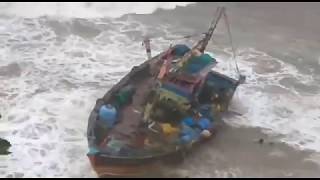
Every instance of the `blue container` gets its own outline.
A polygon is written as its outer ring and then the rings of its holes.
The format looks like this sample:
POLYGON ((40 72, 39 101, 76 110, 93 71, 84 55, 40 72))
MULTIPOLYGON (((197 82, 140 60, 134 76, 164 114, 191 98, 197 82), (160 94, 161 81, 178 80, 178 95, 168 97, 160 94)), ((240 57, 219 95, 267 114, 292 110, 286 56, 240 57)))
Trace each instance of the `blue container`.
POLYGON ((190 48, 187 46, 183 44, 179 44, 175 46, 173 51, 174 55, 179 56, 177 57, 181 57, 183 56, 188 52, 190 51, 190 48))
POLYGON ((184 125, 182 129, 182 130, 180 138, 180 142, 183 144, 188 144, 192 142, 193 141, 197 141, 199 139, 201 131, 193 129, 190 127, 186 125, 184 125))
POLYGON ((210 120, 206 118, 201 118, 198 122, 197 124, 201 127, 202 130, 207 130, 211 128, 212 126, 212 124, 210 120))
POLYGON ((186 117, 186 118, 182 120, 182 122, 183 124, 188 126, 191 127, 195 125, 195 122, 193 118, 191 117, 186 117))
POLYGON ((108 127, 112 127, 115 123, 117 118, 117 112, 116 108, 109 104, 108 105, 104 105, 100 108, 99 112, 99 116, 100 120, 106 123, 108 127))

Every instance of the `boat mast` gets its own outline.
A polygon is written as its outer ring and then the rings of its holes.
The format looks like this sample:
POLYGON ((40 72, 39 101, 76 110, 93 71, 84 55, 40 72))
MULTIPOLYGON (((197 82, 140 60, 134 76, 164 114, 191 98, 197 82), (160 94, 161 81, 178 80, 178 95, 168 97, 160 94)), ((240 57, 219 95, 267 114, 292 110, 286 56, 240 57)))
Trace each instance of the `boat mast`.
POLYGON ((222 15, 222 14, 225 10, 225 8, 223 7, 218 7, 216 11, 215 19, 211 22, 208 32, 205 33, 205 37, 199 41, 198 42, 197 44, 193 46, 191 51, 190 51, 183 56, 179 62, 177 67, 182 67, 185 62, 192 56, 192 50, 193 50, 197 49, 201 51, 203 53, 210 40, 217 25, 222 15))
POLYGON ((218 23, 221 18, 222 14, 225 13, 225 7, 218 7, 216 11, 216 14, 215 19, 213 19, 210 25, 209 29, 204 38, 204 39, 201 40, 202 43, 200 48, 198 49, 203 53, 206 48, 206 47, 211 39, 214 31, 216 28, 218 23))

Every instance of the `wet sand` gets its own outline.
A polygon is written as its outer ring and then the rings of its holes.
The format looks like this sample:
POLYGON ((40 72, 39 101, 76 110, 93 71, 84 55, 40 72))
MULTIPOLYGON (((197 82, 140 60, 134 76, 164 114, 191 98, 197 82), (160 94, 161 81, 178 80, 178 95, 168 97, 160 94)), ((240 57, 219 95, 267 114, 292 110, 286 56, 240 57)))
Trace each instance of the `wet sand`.
POLYGON ((211 141, 192 152, 182 165, 169 167, 168 174, 165 176, 174 177, 320 177, 320 165, 308 160, 315 153, 308 151, 303 151, 297 150, 283 143, 277 141, 277 137, 271 137, 263 133, 261 129, 255 128, 244 128, 246 127, 237 128, 221 123, 219 131, 211 141), (258 142, 260 138, 264 138, 264 143, 260 143, 258 142))

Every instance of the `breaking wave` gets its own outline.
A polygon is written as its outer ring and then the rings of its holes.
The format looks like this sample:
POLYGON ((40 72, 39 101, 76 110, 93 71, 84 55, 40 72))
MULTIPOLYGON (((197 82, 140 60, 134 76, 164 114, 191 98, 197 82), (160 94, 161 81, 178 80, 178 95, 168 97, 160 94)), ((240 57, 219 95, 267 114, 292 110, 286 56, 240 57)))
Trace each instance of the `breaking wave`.
POLYGON ((92 18, 113 17, 111 18, 119 17, 123 15, 132 13, 141 14, 149 14, 160 8, 165 9, 173 9, 177 6, 185 6, 192 3, 190 2, 124 2, 84 2, 0 2, 0 15, 11 15, 32 18, 43 16, 52 16, 74 18, 92 18))

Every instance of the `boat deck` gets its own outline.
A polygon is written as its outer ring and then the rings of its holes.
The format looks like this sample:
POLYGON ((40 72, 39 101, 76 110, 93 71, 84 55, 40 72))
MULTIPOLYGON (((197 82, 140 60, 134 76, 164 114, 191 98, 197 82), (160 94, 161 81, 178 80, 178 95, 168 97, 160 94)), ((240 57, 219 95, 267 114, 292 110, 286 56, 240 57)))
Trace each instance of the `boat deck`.
POLYGON ((153 77, 150 76, 140 81, 135 84, 134 85, 136 89, 136 91, 133 97, 132 102, 130 105, 126 106, 121 110, 119 123, 110 131, 109 135, 111 135, 117 139, 125 140, 129 143, 136 140, 139 133, 139 125, 141 122, 143 118, 143 104, 145 101, 146 95, 151 91, 152 87, 151 87, 154 81, 153 77))

